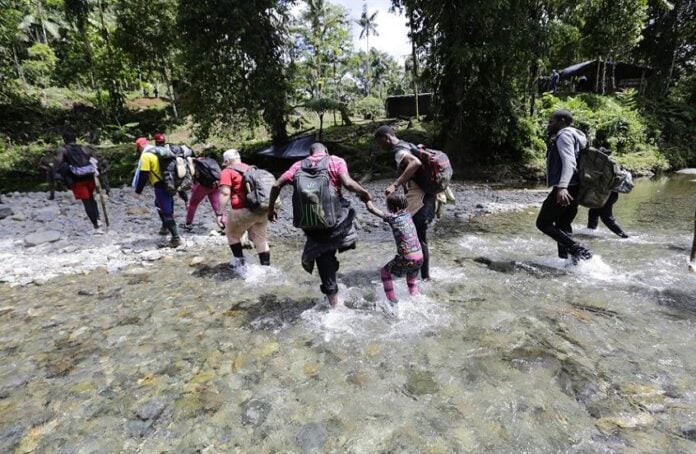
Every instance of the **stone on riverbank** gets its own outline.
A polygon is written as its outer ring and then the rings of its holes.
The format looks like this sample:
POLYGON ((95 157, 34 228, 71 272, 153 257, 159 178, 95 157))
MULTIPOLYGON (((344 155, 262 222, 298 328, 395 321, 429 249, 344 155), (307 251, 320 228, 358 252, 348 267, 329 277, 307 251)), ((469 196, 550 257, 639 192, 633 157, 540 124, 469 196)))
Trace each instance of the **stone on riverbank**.
POLYGON ((0 220, 13 215, 13 210, 9 207, 0 207, 0 220))
POLYGON ((322 425, 315 423, 311 423, 303 426, 297 434, 296 439, 298 445, 305 454, 322 448, 326 442, 328 435, 327 431, 322 425))
POLYGON ((257 427, 264 423, 271 409, 271 404, 258 399, 253 399, 245 402, 242 417, 242 424, 257 427))
POLYGON ((27 247, 31 247, 36 246, 40 244, 54 242, 58 241, 61 237, 60 232, 52 230, 48 230, 34 233, 29 235, 24 238, 24 242, 27 247))

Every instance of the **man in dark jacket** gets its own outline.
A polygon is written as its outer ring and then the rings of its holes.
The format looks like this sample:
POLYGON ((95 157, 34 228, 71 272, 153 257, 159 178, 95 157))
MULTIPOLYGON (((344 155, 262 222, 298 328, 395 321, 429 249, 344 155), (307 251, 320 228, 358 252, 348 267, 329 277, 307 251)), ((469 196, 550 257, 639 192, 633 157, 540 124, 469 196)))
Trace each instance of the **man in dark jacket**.
POLYGON ((547 185, 553 188, 543 203, 536 222, 537 228, 557 242, 558 246, 558 254, 560 258, 568 258, 569 253, 575 264, 579 260, 586 260, 592 258, 592 252, 572 239, 572 222, 577 214, 578 206, 577 200, 578 188, 577 161, 580 150, 587 146, 587 138, 583 132, 571 126, 573 120, 571 112, 564 110, 554 111, 550 118, 547 130, 551 139, 547 154, 547 185))

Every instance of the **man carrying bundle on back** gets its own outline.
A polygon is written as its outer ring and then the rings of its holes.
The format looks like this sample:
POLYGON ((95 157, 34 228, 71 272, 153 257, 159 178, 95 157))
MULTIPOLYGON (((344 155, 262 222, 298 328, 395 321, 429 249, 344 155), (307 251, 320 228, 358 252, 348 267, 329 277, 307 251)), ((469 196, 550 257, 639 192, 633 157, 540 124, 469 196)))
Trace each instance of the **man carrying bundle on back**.
POLYGON ((77 144, 75 134, 69 130, 65 130, 63 134, 64 145, 58 148, 56 154, 56 169, 62 176, 66 184, 72 191, 76 199, 82 201, 86 213, 94 228, 94 233, 103 233, 99 224, 99 211, 97 202, 94 197, 94 193, 96 188, 95 177, 96 168, 92 161, 93 153, 87 147, 77 144))
POLYGON ((446 155, 442 152, 435 150, 430 150, 399 139, 392 127, 385 125, 378 127, 375 133, 375 140, 382 149, 393 153, 399 170, 399 177, 387 187, 385 193, 388 197, 403 185, 408 203, 407 211, 411 214, 422 250, 423 262, 420 271, 422 280, 430 279, 429 263, 430 259, 427 235, 428 228, 436 213, 436 200, 437 194, 445 191, 452 175, 452 168, 446 155))
POLYGON ((565 110, 556 110, 550 117, 547 129, 550 136, 550 142, 547 154, 547 185, 553 188, 543 203, 536 222, 537 228, 557 242, 559 258, 566 258, 570 255, 575 264, 580 260, 589 260, 592 256, 592 252, 572 239, 572 223, 578 211, 578 185, 577 162, 580 151, 586 147, 588 142, 584 132, 570 126, 573 121, 572 114, 565 110))

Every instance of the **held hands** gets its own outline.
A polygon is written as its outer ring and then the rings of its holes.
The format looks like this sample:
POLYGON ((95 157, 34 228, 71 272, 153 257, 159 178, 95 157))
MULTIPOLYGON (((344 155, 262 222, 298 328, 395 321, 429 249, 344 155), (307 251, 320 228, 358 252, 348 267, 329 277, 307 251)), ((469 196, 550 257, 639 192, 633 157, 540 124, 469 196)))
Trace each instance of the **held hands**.
POLYGON ((275 222, 277 219, 277 213, 274 208, 275 207, 270 207, 268 211, 268 215, 267 216, 269 221, 271 222, 275 222))
POLYGON ((360 194, 359 193, 359 197, 362 202, 367 203, 371 201, 372 199, 371 194, 367 191, 366 191, 360 194))
POLYGON ((557 205, 558 204, 562 206, 567 206, 571 204, 573 200, 568 191, 566 188, 558 188, 556 198, 557 205))

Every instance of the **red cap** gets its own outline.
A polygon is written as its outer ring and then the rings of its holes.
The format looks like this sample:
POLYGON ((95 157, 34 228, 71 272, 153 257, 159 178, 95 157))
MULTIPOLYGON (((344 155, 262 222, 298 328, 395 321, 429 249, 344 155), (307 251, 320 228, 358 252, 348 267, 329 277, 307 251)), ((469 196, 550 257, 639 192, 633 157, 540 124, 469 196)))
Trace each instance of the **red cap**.
POLYGON ((138 152, 142 151, 147 144, 148 146, 148 142, 147 138, 143 137, 139 137, 135 142, 136 147, 136 151, 138 152))
POLYGON ((155 133, 153 137, 155 142, 158 143, 164 143, 166 140, 165 134, 160 132, 156 133, 155 133))

